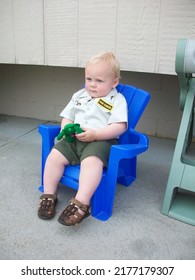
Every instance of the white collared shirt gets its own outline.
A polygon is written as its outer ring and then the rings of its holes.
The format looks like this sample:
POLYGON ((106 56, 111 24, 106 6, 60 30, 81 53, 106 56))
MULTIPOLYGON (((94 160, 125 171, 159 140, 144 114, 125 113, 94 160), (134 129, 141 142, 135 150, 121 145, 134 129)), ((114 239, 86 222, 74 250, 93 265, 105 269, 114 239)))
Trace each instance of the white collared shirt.
POLYGON ((86 90, 87 89, 82 89, 73 94, 72 98, 59 116, 67 118, 71 120, 75 123, 79 123, 81 127, 86 128, 96 129, 105 127, 112 123, 123 122, 127 122, 128 119, 127 106, 126 100, 122 94, 117 92, 115 88, 106 96, 101 98, 92 98, 86 90))

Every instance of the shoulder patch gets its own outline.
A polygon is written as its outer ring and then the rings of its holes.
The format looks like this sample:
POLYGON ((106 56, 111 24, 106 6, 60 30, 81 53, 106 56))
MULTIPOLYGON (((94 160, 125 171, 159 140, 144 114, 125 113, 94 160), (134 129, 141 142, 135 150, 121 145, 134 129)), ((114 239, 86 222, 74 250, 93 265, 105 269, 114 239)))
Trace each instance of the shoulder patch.
POLYGON ((104 100, 100 98, 97 103, 98 105, 104 108, 109 111, 111 111, 112 110, 114 106, 113 105, 109 103, 104 101, 104 100))

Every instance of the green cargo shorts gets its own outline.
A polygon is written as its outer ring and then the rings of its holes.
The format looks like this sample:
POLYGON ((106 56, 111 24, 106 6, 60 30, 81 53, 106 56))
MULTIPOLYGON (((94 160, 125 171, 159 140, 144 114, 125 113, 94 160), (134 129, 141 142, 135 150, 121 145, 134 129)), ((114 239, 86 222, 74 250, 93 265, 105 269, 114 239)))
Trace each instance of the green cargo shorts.
POLYGON ((99 158, 103 163, 105 167, 107 167, 110 151, 112 145, 114 145, 118 144, 118 140, 116 139, 99 141, 89 142, 82 142, 76 139, 74 143, 70 143, 68 142, 64 139, 62 139, 62 140, 56 143, 53 148, 57 149, 60 153, 64 155, 64 156, 68 161, 70 165, 75 165, 80 164, 82 160, 90 156, 95 156, 99 158))

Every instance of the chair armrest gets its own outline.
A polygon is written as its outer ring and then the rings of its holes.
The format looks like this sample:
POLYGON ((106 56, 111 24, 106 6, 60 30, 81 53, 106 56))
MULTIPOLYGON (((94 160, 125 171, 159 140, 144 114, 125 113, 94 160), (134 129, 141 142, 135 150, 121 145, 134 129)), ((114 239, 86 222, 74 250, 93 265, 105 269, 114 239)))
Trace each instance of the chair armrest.
MULTIPOLYGON (((147 136, 138 132, 134 132, 134 137, 135 137, 137 141, 136 142, 138 143, 124 144, 112 145, 107 169, 107 178, 109 178, 109 182, 106 183, 111 184, 115 184, 117 179, 117 175, 119 171, 118 169, 119 167, 120 160, 125 159, 132 159, 134 163, 135 164, 131 166, 135 173, 136 156, 144 152, 148 149, 148 140, 147 136)), ((123 183, 125 186, 130 185, 130 183, 134 180, 135 174, 133 175, 128 175, 129 178, 125 179, 126 180, 127 180, 125 184, 123 183)), ((132 173, 131 171, 130 174, 132 173)))
POLYGON ((143 144, 124 144, 122 145, 113 145, 111 149, 110 158, 110 159, 114 161, 117 160, 117 161, 124 158, 132 158, 142 153, 148 149, 148 146, 147 146, 143 144))
POLYGON ((149 143, 147 135, 144 134, 140 132, 133 130, 135 129, 130 129, 129 132, 130 143, 133 144, 143 144, 148 146, 149 143))
POLYGON ((131 137, 132 143, 128 144, 124 144, 112 145, 110 155, 110 161, 116 162, 117 161, 124 158, 132 158, 142 153, 147 150, 149 145, 149 141, 147 136, 139 132, 133 131, 131 131, 131 137))
POLYGON ((43 124, 39 126, 38 130, 42 137, 42 141, 44 141, 44 144, 49 143, 50 146, 52 147, 54 144, 55 137, 57 136, 60 130, 60 125, 55 125, 43 124))

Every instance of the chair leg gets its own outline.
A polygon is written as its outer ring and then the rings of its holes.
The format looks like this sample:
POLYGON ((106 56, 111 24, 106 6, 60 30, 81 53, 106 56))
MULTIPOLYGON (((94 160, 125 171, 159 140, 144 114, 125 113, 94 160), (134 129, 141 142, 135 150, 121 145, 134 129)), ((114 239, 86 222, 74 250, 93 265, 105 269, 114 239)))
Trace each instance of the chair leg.
POLYGON ((128 187, 136 178, 136 171, 137 157, 136 157, 129 159, 125 159, 121 160, 120 164, 119 165, 119 172, 117 182, 122 185, 128 187), (121 169, 120 167, 121 165, 121 169))
POLYGON ((49 154, 54 144, 54 140, 56 136, 59 132, 60 130, 60 126, 58 125, 48 125, 44 124, 39 126, 38 130, 42 138, 42 159, 41 178, 41 185, 38 189, 42 192, 44 191, 43 182, 43 177, 45 164, 47 157, 49 154))
POLYGON ((97 219, 100 220, 106 220, 108 219, 106 214, 103 210, 103 202, 102 198, 103 190, 103 184, 99 183, 101 184, 99 185, 91 200, 91 215, 97 219))
POLYGON ((117 180, 117 176, 118 164, 116 164, 114 168, 113 168, 111 173, 108 169, 106 175, 103 176, 99 186, 98 187, 92 198, 91 203, 92 209, 92 216, 100 220, 105 221, 109 219, 111 217, 114 203, 114 199, 116 188, 117 180))

